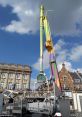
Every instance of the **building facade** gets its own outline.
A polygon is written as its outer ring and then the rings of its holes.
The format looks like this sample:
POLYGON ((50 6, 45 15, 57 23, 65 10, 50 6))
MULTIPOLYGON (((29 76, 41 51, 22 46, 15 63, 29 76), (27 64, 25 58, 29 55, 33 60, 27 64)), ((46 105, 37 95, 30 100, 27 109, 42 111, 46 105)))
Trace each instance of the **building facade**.
POLYGON ((82 73, 77 72, 79 71, 73 72, 71 72, 66 69, 65 64, 62 64, 62 68, 60 72, 59 73, 59 77, 62 90, 66 90, 75 91, 82 91, 82 73))
POLYGON ((62 64, 62 68, 60 72, 59 73, 59 77, 60 83, 62 90, 74 90, 74 82, 72 77, 70 73, 69 74, 69 70, 68 72, 66 68, 65 69, 65 64, 62 64))
POLYGON ((25 89, 29 89, 30 88, 30 84, 31 72, 31 67, 30 67, 27 65, 23 65, 17 64, 19 65, 13 64, 0 64, 0 87, 4 89, 19 89, 17 90, 22 89, 22 90, 25 89))

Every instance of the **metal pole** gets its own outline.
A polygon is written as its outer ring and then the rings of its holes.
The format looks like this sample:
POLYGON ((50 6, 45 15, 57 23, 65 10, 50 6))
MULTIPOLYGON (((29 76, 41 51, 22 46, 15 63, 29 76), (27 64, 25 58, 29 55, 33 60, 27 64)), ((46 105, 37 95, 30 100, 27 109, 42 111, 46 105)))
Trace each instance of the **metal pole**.
POLYGON ((54 92, 54 106, 55 104, 55 82, 53 82, 53 86, 54 92))
POLYGON ((35 90, 36 82, 34 82, 34 92, 35 94, 35 90))
POLYGON ((41 4, 40 13, 40 72, 43 72, 43 25, 44 13, 44 8, 41 4))

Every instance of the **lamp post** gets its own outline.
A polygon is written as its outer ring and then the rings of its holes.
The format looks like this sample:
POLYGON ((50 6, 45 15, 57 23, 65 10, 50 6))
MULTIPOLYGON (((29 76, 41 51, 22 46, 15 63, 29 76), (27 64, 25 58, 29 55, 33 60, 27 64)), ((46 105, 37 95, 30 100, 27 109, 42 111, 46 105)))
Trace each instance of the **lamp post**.
POLYGON ((36 83, 38 82, 34 82, 34 92, 35 94, 36 83))

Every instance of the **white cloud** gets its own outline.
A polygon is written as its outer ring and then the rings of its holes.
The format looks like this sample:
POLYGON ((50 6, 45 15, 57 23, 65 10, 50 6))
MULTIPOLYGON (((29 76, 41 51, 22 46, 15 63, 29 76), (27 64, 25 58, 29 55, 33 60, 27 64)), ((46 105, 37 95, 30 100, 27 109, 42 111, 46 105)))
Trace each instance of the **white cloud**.
POLYGON ((82 68, 78 68, 77 71, 80 73, 82 73, 82 68))
MULTIPOLYGON (((65 64, 65 68, 69 71, 73 72, 76 71, 72 66, 71 62, 65 61, 63 63, 65 64)), ((58 65, 58 70, 60 71, 62 67, 62 62, 59 64, 58 65)))
MULTIPOLYGON (((48 69, 49 67, 49 56, 47 51, 46 49, 43 53, 43 69, 48 69)), ((40 70, 40 57, 35 64, 33 66, 35 69, 40 70)))
POLYGON ((82 10, 82 0, 64 0, 33 0, 21 0, 23 1, 17 0, 0 0, 0 4, 4 6, 6 6, 8 5, 12 7, 13 8, 12 13, 16 13, 19 19, 19 21, 11 21, 10 24, 5 27, 1 28, 3 29, 10 32, 16 32, 22 34, 28 33, 30 32, 35 33, 38 29, 39 31, 39 8, 41 2, 45 7, 45 10, 54 10, 51 12, 47 12, 48 18, 50 23, 51 31, 52 32, 54 33, 55 31, 55 35, 70 35, 74 36, 75 35, 79 35, 82 31, 82 29, 80 27, 82 27, 82 14, 81 16, 82 10), (78 23, 81 25, 77 30, 76 23, 78 23))
POLYGON ((12 13, 14 13, 18 16, 19 20, 20 21, 12 20, 9 25, 5 26, 2 27, 3 30, 11 32, 16 32, 22 34, 31 33, 29 32, 34 33, 37 31, 38 31, 39 27, 39 7, 38 9, 39 2, 37 2, 37 6, 34 1, 36 0, 32 1, 34 2, 28 0, 24 0, 20 2, 20 0, 15 0, 11 2, 11 0, 5 0, 7 1, 3 0, 0 0, 0 4, 4 6, 7 6, 8 5, 12 7, 13 9, 12 8, 12 13))
POLYGON ((72 61, 78 61, 82 56, 82 45, 77 45, 76 47, 72 48, 71 53, 70 52, 69 56, 72 61))
MULTIPOLYGON (((27 22, 26 25, 22 22, 18 21, 12 21, 11 24, 10 24, 7 26, 2 28, 3 30, 11 32, 16 32, 22 34, 26 34, 28 32, 29 34, 32 30, 33 33, 35 33, 35 28, 33 27, 32 29, 32 25, 29 29, 29 26, 27 29, 27 25, 29 25, 27 22)), ((31 23, 30 20, 29 23, 31 23)))

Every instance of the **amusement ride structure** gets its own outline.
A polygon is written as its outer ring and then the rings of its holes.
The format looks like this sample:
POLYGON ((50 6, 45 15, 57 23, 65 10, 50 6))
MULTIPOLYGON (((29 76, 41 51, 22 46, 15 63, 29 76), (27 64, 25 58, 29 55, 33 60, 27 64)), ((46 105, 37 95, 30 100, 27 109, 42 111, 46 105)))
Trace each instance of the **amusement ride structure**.
MULTIPOLYGON (((51 36, 50 27, 48 22, 47 17, 48 16, 44 15, 44 8, 41 4, 40 13, 40 72, 38 76, 37 77, 37 81, 45 82, 46 81, 46 77, 43 69, 43 45, 44 45, 43 41, 44 43, 43 38, 44 36, 43 35, 45 31, 46 43, 45 41, 45 46, 49 54, 49 59, 51 74, 51 79, 50 79, 53 83, 54 96, 55 98, 55 83, 60 90, 60 84, 59 80, 57 67, 55 55, 55 52, 51 36)), ((47 59, 46 57, 45 59, 47 59)))

